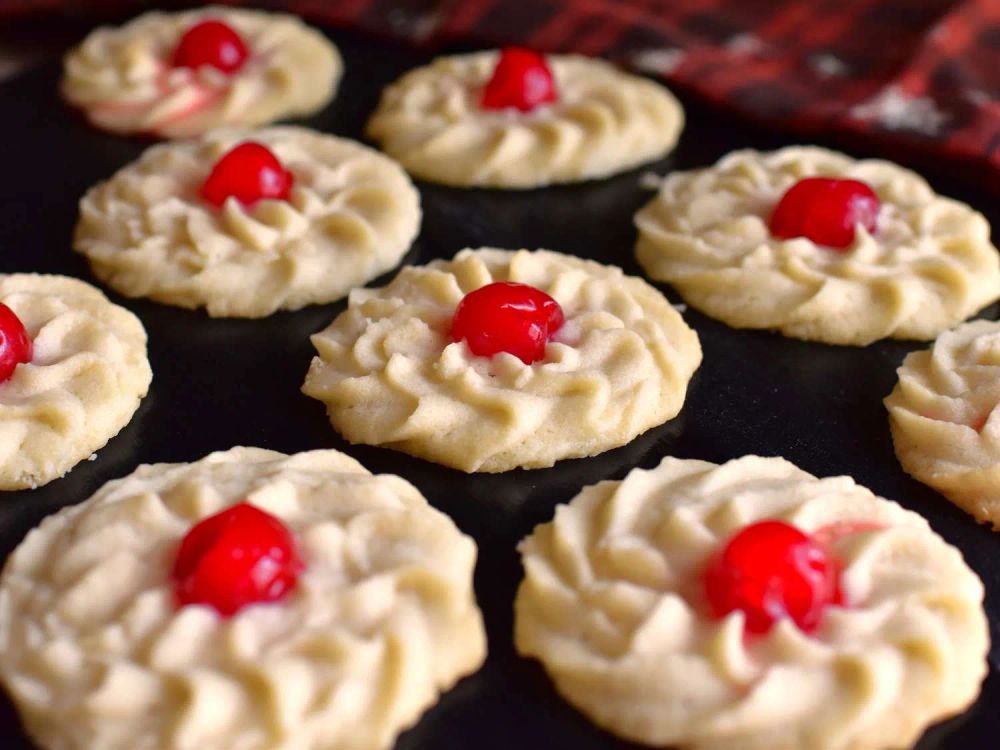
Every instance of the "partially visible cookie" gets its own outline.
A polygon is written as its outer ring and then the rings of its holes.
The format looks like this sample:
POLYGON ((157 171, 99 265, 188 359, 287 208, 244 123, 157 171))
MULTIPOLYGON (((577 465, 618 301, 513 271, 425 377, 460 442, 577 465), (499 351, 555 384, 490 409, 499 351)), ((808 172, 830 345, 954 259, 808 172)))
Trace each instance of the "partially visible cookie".
POLYGON ((712 167, 667 175, 654 199, 637 213, 639 263, 653 279, 669 282, 694 307, 737 328, 777 329, 787 336, 835 344, 864 345, 882 338, 929 339, 1000 298, 1000 262, 985 218, 965 204, 937 195, 919 175, 884 160, 857 160, 823 148, 795 146, 768 153, 746 150, 731 153, 712 167))
POLYGON ((89 190, 80 202, 80 217, 74 237, 74 249, 86 255, 96 276, 127 297, 144 297, 188 308, 205 307, 210 315, 220 317, 263 317, 280 310, 333 301, 398 264, 418 233, 421 215, 419 195, 403 170, 387 157, 354 141, 286 125, 254 131, 215 131, 200 139, 152 146, 136 161, 89 190))
POLYGON ((289 117, 308 115, 326 105, 334 95, 344 66, 334 45, 321 34, 291 15, 214 6, 177 13, 149 12, 117 28, 101 27, 65 56, 62 92, 67 101, 80 108, 91 122, 99 128, 121 134, 144 133, 166 138, 192 137, 222 126, 258 126, 289 117))
POLYGON ((45 519, 10 556, 0 577, 0 678, 19 710, 27 730, 40 747, 61 750, 214 749, 383 750, 447 689, 482 663, 486 646, 481 615, 473 597, 472 576, 477 547, 445 515, 433 509, 413 486, 396 476, 372 475, 347 455, 330 450, 287 455, 254 448, 236 448, 187 464, 144 465, 125 478, 108 483, 91 498, 45 519))
POLYGON ((526 574, 515 602, 515 641, 520 654, 540 659, 561 694, 598 725, 635 742, 694 750, 868 750, 910 747, 931 723, 965 710, 976 698, 987 670, 988 624, 983 608, 983 585, 956 549, 935 534, 924 519, 842 477, 818 479, 782 459, 748 456, 722 465, 667 457, 653 471, 634 470, 622 481, 607 481, 586 488, 520 545, 526 574))
POLYGON ((0 275, 0 399, 0 490, 34 488, 59 478, 102 447, 129 422, 149 388, 152 376, 146 350, 146 333, 140 321, 129 311, 110 302, 100 291, 82 281, 62 276, 27 274, 0 275))
POLYGON ((929 349, 909 353, 897 371, 899 380, 891 394, 885 399, 896 453, 904 469, 916 479, 934 488, 978 520, 1000 528, 1000 420, 996 406, 1000 403, 1000 322, 976 319, 941 335, 929 349))
POLYGON ((378 108, 367 124, 367 134, 412 174, 430 181, 465 187, 528 188, 605 177, 663 157, 674 147, 685 120, 680 104, 666 88, 646 78, 628 74, 602 60, 573 55, 540 55, 527 50, 509 49, 443 57, 406 74, 384 92, 378 108))
POLYGON ((327 329, 311 337, 317 349, 302 391, 324 402, 332 425, 351 442, 386 446, 468 472, 547 467, 564 458, 591 456, 627 443, 645 431, 674 417, 681 410, 689 380, 702 359, 698 337, 662 295, 641 279, 624 275, 621 270, 552 251, 463 250, 455 258, 403 269, 387 287, 352 291, 347 308, 327 329))

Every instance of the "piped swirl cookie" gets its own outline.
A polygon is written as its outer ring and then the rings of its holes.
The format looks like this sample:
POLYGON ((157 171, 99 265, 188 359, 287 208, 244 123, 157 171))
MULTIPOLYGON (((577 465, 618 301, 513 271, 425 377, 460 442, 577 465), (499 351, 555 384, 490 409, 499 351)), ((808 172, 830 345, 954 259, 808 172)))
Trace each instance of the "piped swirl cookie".
POLYGON ((549 251, 483 249, 462 251, 450 261, 438 260, 422 267, 405 267, 387 287, 352 291, 346 310, 312 340, 317 350, 302 391, 324 402, 332 425, 351 442, 386 446, 465 471, 501 472, 517 467, 544 468, 563 458, 590 456, 627 443, 641 433, 676 416, 682 405, 689 380, 702 359, 697 335, 660 293, 639 278, 625 276, 620 269, 549 251))
POLYGON ((835 344, 864 345, 882 338, 929 339, 1000 298, 1000 265, 986 219, 965 204, 936 195, 920 175, 882 160, 858 160, 817 147, 789 147, 769 154, 749 150, 733 152, 710 168, 669 174, 661 184, 658 196, 637 213, 639 263, 652 278, 672 284, 689 304, 736 328, 777 329, 787 336, 835 344))
POLYGON ((476 546, 402 478, 371 474, 350 457, 328 449, 289 456, 255 448, 235 448, 189 464, 145 465, 126 478, 108 483, 90 499, 47 518, 11 555, 0 578, 0 678, 20 711, 28 732, 41 747, 65 750, 222 749, 383 750, 458 678, 479 668, 485 654, 484 630, 471 588, 476 546))
POLYGON ((62 92, 67 101, 81 109, 94 126, 120 134, 144 133, 166 138, 192 137, 221 126, 244 127, 261 125, 288 117, 307 115, 319 110, 333 97, 344 67, 334 44, 293 16, 217 6, 180 13, 149 12, 118 28, 103 27, 93 32, 65 57, 62 92))
POLYGON ((934 533, 924 519, 842 477, 818 479, 780 458, 745 457, 722 465, 668 457, 653 471, 634 470, 622 481, 607 481, 586 488, 520 545, 526 574, 515 603, 515 639, 519 653, 540 659, 561 694, 600 726, 628 739, 652 745, 704 750, 858 750, 910 747, 929 724, 962 711, 975 700, 987 670, 988 624, 982 607, 984 586, 955 549, 934 533))
POLYGON ((100 291, 82 281, 62 276, 27 274, 0 275, 0 490, 31 489, 57 479, 105 445, 129 422, 148 390, 152 376, 146 350, 146 332, 134 314, 110 302, 100 291))
POLYGON ((676 144, 684 119, 682 107, 667 89, 648 79, 626 73, 601 60, 572 55, 543 55, 522 49, 506 49, 438 58, 428 66, 411 71, 387 89, 367 126, 367 134, 415 176, 434 182, 467 187, 528 188, 605 177, 665 156, 676 144))
POLYGON ((421 216, 419 195, 402 168, 383 155, 358 143, 298 127, 285 126, 252 131, 215 131, 201 139, 156 145, 107 180, 90 189, 82 199, 73 247, 88 258, 95 276, 128 297, 144 297, 188 308, 205 307, 210 315, 221 317, 263 317, 281 309, 297 309, 309 304, 331 302, 396 265, 417 235, 421 216))
POLYGON ((962 325, 941 335, 929 349, 910 353, 898 370, 898 382, 891 394, 885 399, 896 453, 904 469, 918 480, 936 489, 957 505, 981 521, 1000 529, 1000 409, 1000 322, 977 320, 962 325))

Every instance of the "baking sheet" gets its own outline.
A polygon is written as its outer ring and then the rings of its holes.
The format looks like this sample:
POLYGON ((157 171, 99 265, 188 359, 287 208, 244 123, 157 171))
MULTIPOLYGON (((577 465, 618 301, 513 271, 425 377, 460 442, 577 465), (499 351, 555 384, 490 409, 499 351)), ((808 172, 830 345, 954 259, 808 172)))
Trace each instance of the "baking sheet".
MULTIPOLYGON (((720 462, 749 453, 781 455, 818 476, 844 474, 926 516, 937 531, 959 547, 986 584, 994 642, 1000 640, 1000 538, 903 473, 894 457, 882 398, 891 390, 902 356, 922 344, 885 342, 859 350, 798 342, 769 333, 734 330, 690 310, 684 316, 700 335, 705 357, 680 417, 623 447, 594 458, 561 462, 552 469, 469 476, 384 449, 349 446, 330 429, 321 404, 298 393, 313 351, 307 336, 325 326, 345 305, 338 303, 253 321, 213 320, 203 314, 112 295, 111 299, 135 311, 148 329, 154 378, 151 391, 130 424, 92 460, 44 488, 0 496, 0 557, 5 557, 44 516, 88 497, 104 482, 131 472, 139 463, 194 460, 212 451, 245 444, 289 452, 325 447, 345 450, 374 472, 395 472, 411 481, 480 545, 475 589, 487 623, 491 654, 480 673, 464 680, 397 742, 397 750, 605 749, 637 747, 599 731, 558 697, 538 664, 517 658, 512 645, 512 601, 521 572, 515 544, 587 483, 623 476, 633 466, 653 467, 665 454, 720 462)), ((29 271, 70 274, 94 282, 84 261, 69 249, 79 198, 88 187, 138 156, 149 142, 101 134, 64 107, 57 94, 59 66, 52 62, 0 85, 0 272, 29 271)), ((606 181, 527 192, 465 191, 419 183, 425 216, 421 236, 403 262, 420 263, 472 246, 550 248, 622 266, 635 275, 633 213, 648 197, 637 170, 606 181)), ((303 124, 357 139, 383 85, 428 56, 367 38, 334 33, 347 62, 347 74, 334 105, 303 124)), ((780 133, 766 133, 687 100, 689 121, 676 155, 649 168, 656 171, 703 166, 736 147, 775 148, 797 140, 780 133)), ((981 701, 964 715, 929 730, 919 750, 995 748, 1000 731, 1000 711, 989 710, 1000 698, 997 648, 981 701)), ((0 749, 31 749, 6 698, 0 700, 0 749)), ((986 194, 934 179, 936 188, 971 202, 1000 227, 1000 215, 986 194)), ((994 306, 983 315, 996 318, 994 306)))

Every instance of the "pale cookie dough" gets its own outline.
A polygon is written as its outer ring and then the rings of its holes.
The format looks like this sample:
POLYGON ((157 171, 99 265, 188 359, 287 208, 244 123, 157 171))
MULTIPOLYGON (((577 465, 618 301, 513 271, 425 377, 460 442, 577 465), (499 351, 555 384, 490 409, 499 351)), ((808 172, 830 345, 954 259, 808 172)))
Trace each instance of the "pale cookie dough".
POLYGON ((11 555, 0 579, 0 675, 35 742, 53 750, 383 750, 456 680, 481 666, 486 648, 482 620, 471 590, 477 546, 404 480, 390 475, 373 476, 352 458, 331 449, 288 456, 256 448, 236 448, 187 464, 142 465, 129 477, 108 483, 90 499, 47 518, 11 555), (281 602, 249 605, 227 620, 205 605, 175 607, 169 573, 180 540, 193 525, 243 499, 281 519, 293 532, 306 567, 293 591, 281 602))
POLYGON ((996 408, 1000 401, 1000 322, 977 320, 962 325, 941 335, 930 349, 910 353, 898 370, 899 381, 891 394, 885 399, 896 453, 904 469, 918 480, 936 489, 978 520, 1000 529, 1000 409, 996 408))
POLYGON ((80 202, 80 214, 73 247, 88 257, 95 276, 127 296, 148 298, 183 307, 205 307, 212 317, 264 317, 280 309, 297 309, 310 304, 332 302, 398 264, 420 230, 420 197, 402 168, 383 155, 356 142, 297 127, 285 126, 252 131, 216 131, 198 140, 156 145, 106 181, 90 189, 80 202), (230 197, 220 210, 204 202, 197 193, 217 160, 236 144, 247 141, 262 143, 293 173, 295 182, 288 200, 261 200, 249 207, 230 197))
POLYGON ((290 15, 215 6, 181 13, 149 12, 117 28, 103 27, 96 30, 65 57, 62 92, 67 101, 81 109, 94 126, 120 134, 145 133, 164 138, 194 137, 220 126, 258 126, 289 117, 309 115, 325 106, 333 97, 344 67, 337 49, 323 35, 290 15), (172 53, 185 32, 195 24, 210 19, 224 21, 243 38, 251 55, 242 68, 230 75, 206 65, 196 69, 171 67, 172 53))
POLYGON ((789 337, 848 345, 864 345, 882 338, 929 339, 1000 298, 1000 265, 986 219, 965 204, 936 195, 920 176, 887 161, 854 159, 822 148, 796 146, 769 153, 747 150, 731 153, 711 168, 668 174, 655 197, 634 218, 639 230, 638 259, 651 278, 671 283, 689 304, 734 327, 776 329, 789 337), (784 192, 799 179, 813 175, 866 181, 882 202, 875 235, 858 226, 854 243, 843 252, 820 246, 805 238, 783 240, 771 237, 767 221, 784 192))
POLYGON ((668 457, 653 471, 634 470, 622 481, 606 481, 584 489, 569 505, 558 507, 554 521, 538 527, 520 546, 526 574, 515 603, 515 640, 520 653, 540 659, 564 697, 602 727, 636 742, 697 750, 857 750, 910 747, 930 723, 963 710, 974 701, 987 670, 988 626, 982 607, 984 587, 957 550, 934 533, 923 518, 875 495, 846 477, 818 479, 782 459, 750 456, 721 465, 668 457), (716 621, 708 618, 701 592, 701 573, 706 563, 736 531, 763 519, 781 519, 809 533, 860 522, 882 528, 832 536, 831 549, 844 568, 841 583, 850 607, 828 607, 815 634, 806 635, 786 618, 763 636, 744 636, 742 611, 716 621))
POLYGON ((683 403, 688 382, 702 358, 698 337, 660 293, 640 279, 624 275, 620 269, 545 250, 530 252, 486 248, 462 250, 452 261, 438 260, 422 267, 405 267, 387 287, 352 291, 347 308, 327 329, 311 337, 319 356, 314 358, 302 391, 324 402, 333 426, 351 442, 386 446, 468 472, 502 472, 518 467, 545 468, 564 458, 591 456, 629 442, 643 432, 676 416, 683 403), (517 281, 547 291, 562 307, 567 322, 547 345, 544 359, 529 365, 505 351, 490 358, 473 355, 464 341, 452 343, 447 335, 455 309, 465 294, 495 281, 517 281))
POLYGON ((387 89, 367 126, 367 134, 411 173, 427 180, 451 185, 505 188, 527 188, 605 177, 663 157, 673 149, 685 121, 682 107, 668 90, 651 80, 628 74, 602 60, 572 55, 547 55, 559 100, 526 113, 514 110, 490 111, 478 106, 482 90, 490 78, 498 58, 497 50, 438 58, 429 65, 409 72, 387 89))
POLYGON ((0 300, 19 317, 34 345, 31 362, 18 364, 11 378, 0 384, 0 490, 35 488, 60 477, 106 444, 129 422, 151 384, 152 374, 146 352, 146 333, 140 321, 131 312, 110 302, 99 290, 81 281, 63 276, 28 274, 0 275, 0 300))

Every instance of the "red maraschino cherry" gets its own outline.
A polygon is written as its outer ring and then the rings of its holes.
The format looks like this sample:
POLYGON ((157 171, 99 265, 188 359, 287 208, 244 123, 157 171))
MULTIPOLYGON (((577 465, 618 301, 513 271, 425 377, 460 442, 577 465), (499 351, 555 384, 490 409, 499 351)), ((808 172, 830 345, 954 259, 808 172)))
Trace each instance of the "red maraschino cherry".
POLYGON ((5 382, 10 379, 19 363, 27 363, 31 361, 33 354, 33 344, 22 322, 17 316, 7 305, 0 303, 0 383, 5 382))
POLYGON ((249 51, 242 37, 228 25, 220 20, 208 19, 195 24, 185 32, 174 51, 172 61, 173 67, 197 68, 205 65, 213 67, 227 74, 235 73, 244 65, 249 56, 249 51))
POLYGON ((177 605, 201 604, 210 606, 226 617, 232 616, 244 607, 255 603, 272 602, 282 599, 295 587, 299 573, 304 569, 292 533, 279 519, 245 502, 241 502, 196 524, 183 538, 171 573, 177 605))
POLYGON ((712 616, 721 618, 736 610, 744 612, 746 632, 764 635, 779 619, 790 618, 803 632, 815 631, 827 606, 841 603, 838 566, 824 546, 795 527, 781 521, 763 521, 748 526, 731 537, 720 551, 711 559, 704 573, 704 589, 712 616))
POLYGON ((557 95, 553 75, 543 55, 528 49, 509 47, 502 50, 492 75, 481 96, 481 108, 495 110, 515 108, 523 112, 529 111, 543 104, 557 101, 557 95))
POLYGON ((769 227, 772 235, 782 239, 805 237, 820 245, 844 250, 854 242, 857 224, 863 225, 870 234, 876 231, 880 202, 873 190, 865 183, 857 180, 811 177, 799 180, 784 194, 770 217, 769 227))
POLYGON ((255 142, 244 142, 231 149, 217 161, 201 188, 201 195, 204 200, 217 208, 222 206, 228 197, 234 197, 247 207, 262 199, 287 200, 294 182, 293 176, 267 147, 255 142))
POLYGON ((473 355, 489 357, 500 352, 507 352, 519 358, 527 365, 544 358, 546 344, 564 324, 564 314, 558 302, 544 292, 531 286, 514 282, 494 282, 466 294, 458 306, 451 324, 450 337, 453 341, 465 340, 473 355))

